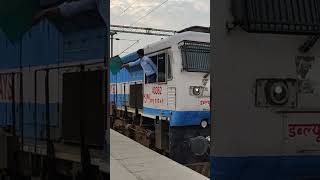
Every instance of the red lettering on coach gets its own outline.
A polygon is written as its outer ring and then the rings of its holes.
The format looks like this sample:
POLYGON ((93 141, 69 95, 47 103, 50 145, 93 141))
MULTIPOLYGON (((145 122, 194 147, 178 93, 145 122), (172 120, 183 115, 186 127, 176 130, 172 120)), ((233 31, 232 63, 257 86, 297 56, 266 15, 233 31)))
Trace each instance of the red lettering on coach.
POLYGON ((320 143, 320 124, 289 124, 288 127, 288 136, 292 138, 296 137, 297 136, 309 136, 311 133, 316 136, 316 142, 320 143))
POLYGON ((201 100, 200 103, 200 105, 210 105, 210 100, 201 100))
POLYGON ((150 94, 144 94, 144 103, 145 103, 149 102, 147 101, 150 100, 150 94))
POLYGON ((152 88, 152 93, 157 95, 161 95, 162 93, 162 87, 160 86, 156 86, 152 88))

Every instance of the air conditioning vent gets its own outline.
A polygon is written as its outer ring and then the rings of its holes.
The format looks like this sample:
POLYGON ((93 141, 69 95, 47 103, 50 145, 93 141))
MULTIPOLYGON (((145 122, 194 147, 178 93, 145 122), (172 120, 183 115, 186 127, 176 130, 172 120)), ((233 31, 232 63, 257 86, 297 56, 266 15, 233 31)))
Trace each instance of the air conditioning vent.
POLYGON ((244 30, 248 32, 265 33, 288 34, 320 34, 320 1, 316 0, 276 0, 278 1, 270 0, 233 0, 232 5, 232 12, 235 19, 235 23, 241 26, 244 30))

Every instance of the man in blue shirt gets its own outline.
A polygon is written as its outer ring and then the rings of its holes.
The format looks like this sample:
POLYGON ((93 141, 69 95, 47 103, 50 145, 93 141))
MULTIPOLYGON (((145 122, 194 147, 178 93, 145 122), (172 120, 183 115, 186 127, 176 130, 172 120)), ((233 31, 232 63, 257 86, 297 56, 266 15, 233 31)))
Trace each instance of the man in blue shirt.
POLYGON ((143 49, 139 49, 137 52, 139 59, 133 62, 132 62, 125 64, 122 65, 122 68, 126 67, 132 67, 140 64, 146 75, 146 77, 147 83, 151 83, 156 82, 157 78, 157 67, 149 57, 145 56, 144 55, 144 51, 143 49))

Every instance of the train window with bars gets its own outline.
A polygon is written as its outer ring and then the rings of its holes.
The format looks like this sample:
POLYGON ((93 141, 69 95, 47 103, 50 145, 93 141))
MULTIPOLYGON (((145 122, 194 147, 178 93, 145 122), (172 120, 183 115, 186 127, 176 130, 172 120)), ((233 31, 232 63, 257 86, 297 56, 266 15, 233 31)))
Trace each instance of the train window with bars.
POLYGON ((181 49, 183 70, 190 72, 209 72, 209 63, 210 47, 210 43, 202 42, 187 41, 183 41, 179 43, 179 48, 181 49))
POLYGON ((238 25, 248 32, 264 33, 285 34, 320 34, 320 0, 232 0, 232 11, 234 18, 234 24, 238 25))

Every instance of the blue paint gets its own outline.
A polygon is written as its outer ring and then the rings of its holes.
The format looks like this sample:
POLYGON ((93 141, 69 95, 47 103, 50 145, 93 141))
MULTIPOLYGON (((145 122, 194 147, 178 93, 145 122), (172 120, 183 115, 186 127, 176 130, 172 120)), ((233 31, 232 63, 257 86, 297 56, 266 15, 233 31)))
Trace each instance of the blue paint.
MULTIPOLYGON (((27 138, 33 138, 35 137, 34 130, 34 113, 35 107, 33 103, 24 103, 24 112, 23 110, 24 118, 24 136, 27 138)), ((37 104, 37 126, 38 132, 37 137, 40 138, 44 138, 45 136, 45 126, 46 118, 45 116, 46 108, 45 104, 37 104)), ((12 125, 12 103, 0 103, 0 126, 12 125)), ((58 105, 57 103, 53 103, 49 105, 50 117, 50 127, 55 128, 62 128, 60 127, 59 116, 58 105)), ((20 130, 19 126, 20 112, 20 108, 19 103, 17 103, 15 108, 16 108, 16 126, 18 133, 20 130)))
MULTIPOLYGON (((144 74, 143 70, 139 64, 138 66, 137 66, 130 68, 125 68, 121 70, 118 74, 114 75, 111 72, 110 75, 110 82, 113 83, 121 83, 135 81, 139 81, 144 79, 144 74)), ((122 57, 121 58, 122 62, 125 63, 131 62, 137 60, 138 58, 138 54, 135 52, 122 57)))
POLYGON ((320 156, 261 156, 257 157, 211 157, 211 180, 313 180, 320 179, 320 156))
MULTIPOLYGON (((142 111, 146 114, 157 116, 161 116, 170 117, 170 126, 189 126, 200 125, 202 119, 207 119, 210 125, 211 120, 210 119, 210 112, 208 111, 175 111, 159 109, 152 108, 148 108, 144 107, 142 111)), ((116 95, 110 95, 110 102, 112 102, 116 100, 117 107, 124 107, 124 103, 126 99, 127 101, 129 97, 128 93, 127 95, 121 94, 116 95)))
POLYGON ((210 113, 209 111, 177 111, 175 112, 174 112, 171 118, 172 119, 170 122, 170 126, 185 126, 200 125, 201 121, 205 119, 208 120, 208 123, 211 124, 210 113))
POLYGON ((11 43, 6 37, 4 33, 0 30, 0 69, 5 69, 18 67, 20 62, 19 59, 19 54, 16 52, 19 52, 19 44, 15 43, 11 43))
POLYGON ((131 62, 137 60, 139 57, 137 53, 135 52, 128 54, 125 56, 121 57, 122 62, 125 63, 131 62))
POLYGON ((151 108, 144 107, 143 110, 144 113, 156 116, 163 116, 172 117, 172 116, 175 111, 167 110, 163 109, 159 109, 151 108))
POLYGON ((187 126, 200 125, 200 124, 203 119, 207 119, 209 122, 210 125, 210 112, 208 111, 175 111, 159 109, 152 108, 148 108, 144 107, 143 111, 144 113, 153 115, 158 116, 163 116, 170 117, 170 126, 187 126))
POLYGON ((122 69, 118 74, 114 75, 113 76, 111 72, 110 75, 110 83, 126 83, 134 81, 140 81, 144 79, 144 74, 142 69, 137 71, 129 71, 126 69, 122 69))
POLYGON ((129 101, 129 96, 127 93, 126 95, 122 94, 117 94, 119 95, 112 95, 108 96, 110 97, 110 102, 114 102, 115 100, 117 107, 123 107, 125 105, 125 101, 129 101))
POLYGON ((105 30, 103 27, 99 27, 99 28, 83 30, 79 32, 65 33, 63 37, 63 62, 88 61, 86 60, 97 59, 103 59, 105 52, 106 47, 105 38, 105 30))
POLYGON ((22 66, 24 67, 42 65, 57 64, 62 62, 63 50, 62 52, 63 46, 63 34, 58 31, 55 26, 48 21, 43 21, 31 28, 29 32, 24 35, 22 41, 22 66))
POLYGON ((0 29, 0 69, 4 69, 19 68, 21 63, 22 67, 37 66, 72 62, 76 62, 101 59, 99 60, 103 60, 107 47, 105 26, 101 26, 88 29, 83 29, 73 32, 61 32, 54 23, 44 20, 34 26, 23 35, 21 43, 17 42, 13 43, 8 40, 3 32, 0 29), (20 54, 21 56, 21 62, 20 59, 20 54), (20 51, 20 46, 22 47, 20 51))

